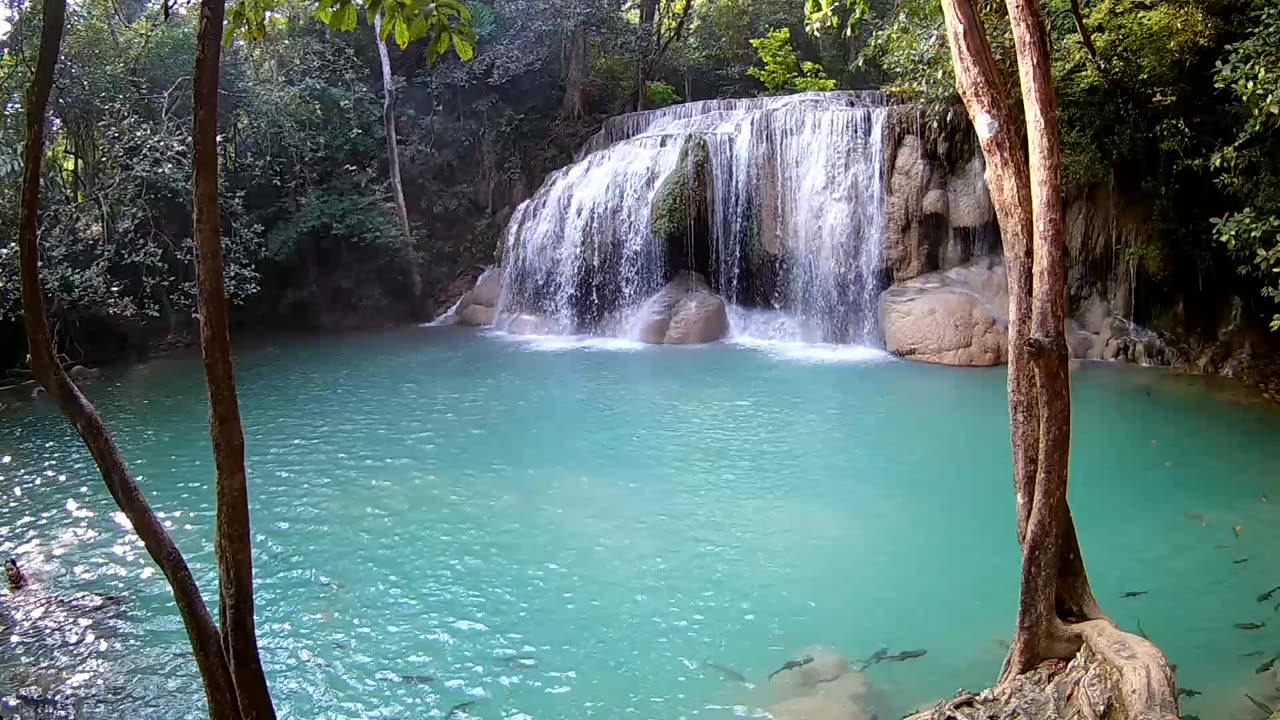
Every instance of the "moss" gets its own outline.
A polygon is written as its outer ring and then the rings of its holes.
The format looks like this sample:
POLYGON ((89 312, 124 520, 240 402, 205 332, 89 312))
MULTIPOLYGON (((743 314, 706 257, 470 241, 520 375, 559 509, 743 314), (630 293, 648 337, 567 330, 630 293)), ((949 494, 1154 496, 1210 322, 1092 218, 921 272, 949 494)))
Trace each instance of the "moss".
POLYGON ((659 185, 651 209, 651 230, 656 239, 663 243, 667 251, 669 271, 690 270, 706 274, 710 259, 710 205, 711 181, 710 148, 705 136, 691 136, 683 145, 675 167, 659 185))

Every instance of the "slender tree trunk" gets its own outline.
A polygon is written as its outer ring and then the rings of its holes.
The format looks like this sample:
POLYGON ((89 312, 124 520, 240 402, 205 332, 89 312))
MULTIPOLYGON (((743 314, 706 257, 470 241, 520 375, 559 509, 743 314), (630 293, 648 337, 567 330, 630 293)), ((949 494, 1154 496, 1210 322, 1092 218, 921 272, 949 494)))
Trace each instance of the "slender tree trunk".
POLYGON ((216 471, 216 524, 215 547, 220 574, 220 610, 224 648, 243 720, 273 720, 275 715, 258 651, 255 626, 250 521, 243 438, 230 342, 224 276, 219 200, 218 118, 220 63, 225 0, 202 0, 193 82, 193 224, 196 249, 197 295, 201 340, 210 404, 210 424, 216 471))
POLYGON ((161 568, 171 588, 203 680, 209 713, 212 720, 241 720, 229 669, 221 644, 221 638, 186 561, 132 478, 114 441, 93 405, 70 379, 57 360, 48 324, 40 278, 37 238, 41 168, 43 158, 45 117, 65 20, 65 0, 44 0, 40 51, 27 102, 26 137, 19 232, 20 264, 24 321, 34 378, 47 390, 76 429, 93 458, 115 502, 123 512, 154 562, 161 568))
POLYGON ((639 23, 640 43, 637 70, 637 83, 634 107, 637 112, 647 108, 647 87, 653 72, 653 59, 658 46, 657 37, 660 28, 657 23, 658 5, 661 0, 639 0, 639 23))
POLYGON ((403 237, 406 243, 405 260, 409 272, 410 288, 415 306, 415 315, 422 301, 422 282, 421 275, 412 251, 412 234, 409 222, 401 177, 394 109, 395 103, 394 78, 392 74, 387 46, 382 34, 382 15, 378 12, 373 19, 375 39, 380 61, 380 67, 383 89, 383 109, 384 129, 387 148, 389 176, 398 219, 403 237))
POLYGON ((958 88, 973 121, 987 164, 986 175, 1004 240, 1009 276, 1010 314, 1009 386, 1018 534, 1023 560, 1017 631, 1001 679, 1002 686, 1047 659, 1072 657, 1085 642, 1119 672, 1118 684, 1130 717, 1172 718, 1178 716, 1173 680, 1166 658, 1152 643, 1118 630, 1102 612, 1091 592, 1067 500, 1070 414, 1068 358, 1063 329, 1066 317, 1065 265, 1058 129, 1047 38, 1036 0, 1007 0, 1016 49, 1027 123, 1029 169, 1011 113, 1003 80, 995 64, 975 0, 942 0, 958 88))
POLYGON ((586 100, 585 87, 589 71, 587 34, 583 25, 579 24, 566 36, 563 42, 562 62, 565 91, 561 111, 564 116, 570 119, 578 119, 586 115, 586 100))
POLYGON ((1038 5, 1030 0, 1006 0, 1017 56, 1027 129, 1033 238, 1033 284, 1031 337, 1024 339, 1032 360, 1038 398, 1037 459, 1034 484, 1034 504, 1027 520, 1018 623, 1008 671, 1019 675, 1031 669, 1047 654, 1058 635, 1057 592, 1067 512, 1067 492, 1070 437, 1070 401, 1067 348, 1063 330, 1066 317, 1065 248, 1063 242, 1063 212, 1057 111, 1048 44, 1038 5))

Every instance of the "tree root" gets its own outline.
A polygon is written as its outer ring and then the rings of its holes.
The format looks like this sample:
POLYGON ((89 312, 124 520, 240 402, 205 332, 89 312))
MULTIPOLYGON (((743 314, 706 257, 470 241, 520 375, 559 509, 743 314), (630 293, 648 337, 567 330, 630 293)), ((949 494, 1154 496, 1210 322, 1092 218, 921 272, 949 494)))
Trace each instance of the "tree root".
POLYGON ((1060 625, 1063 642, 1073 637, 1079 648, 1070 660, 1048 660, 1024 674, 1012 676, 996 687, 975 695, 967 691, 913 716, 908 720, 1177 720, 1178 710, 1173 674, 1163 653, 1151 642, 1120 630, 1108 619, 1060 625))

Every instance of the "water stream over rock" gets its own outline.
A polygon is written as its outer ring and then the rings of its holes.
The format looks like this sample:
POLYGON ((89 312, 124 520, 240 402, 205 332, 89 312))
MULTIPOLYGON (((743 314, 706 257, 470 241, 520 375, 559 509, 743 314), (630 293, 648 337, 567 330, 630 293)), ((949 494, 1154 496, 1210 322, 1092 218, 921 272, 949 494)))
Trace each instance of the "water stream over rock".
POLYGON ((511 221, 504 256, 507 277, 494 324, 514 331, 635 337, 640 307, 681 272, 697 273, 728 306, 729 329, 734 336, 791 341, 879 344, 875 315, 884 247, 887 107, 881 94, 812 93, 783 97, 699 102, 613 118, 584 148, 577 162, 552 175, 534 197, 519 207, 511 221))

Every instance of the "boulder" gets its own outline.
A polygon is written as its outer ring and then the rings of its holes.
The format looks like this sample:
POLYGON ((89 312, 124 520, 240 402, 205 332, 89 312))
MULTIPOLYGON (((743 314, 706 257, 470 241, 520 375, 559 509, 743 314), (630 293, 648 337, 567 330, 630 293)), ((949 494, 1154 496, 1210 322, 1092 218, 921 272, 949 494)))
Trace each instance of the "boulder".
POLYGON ((488 267, 477 281, 475 286, 467 296, 470 303, 493 308, 497 306, 501 295, 503 282, 503 270, 498 267, 488 267))
POLYGON ((801 696, 784 701, 768 707, 768 711, 772 720, 869 720, 866 711, 848 700, 827 696, 801 696))
POLYGON ((894 285, 881 294, 879 306, 880 323, 888 350, 900 356, 931 363, 965 366, 989 366, 1006 363, 1008 339, 1008 306, 1006 274, 1003 265, 990 260, 982 260, 943 272, 930 273, 894 285))
POLYGON ((457 322, 461 325, 483 327, 493 325, 496 315, 496 308, 480 304, 470 304, 461 309, 457 314, 457 322))
POLYGON ((728 336, 729 324, 726 307, 722 299, 710 292, 701 276, 683 272, 640 307, 630 333, 643 342, 654 344, 698 344, 718 341, 728 336))

